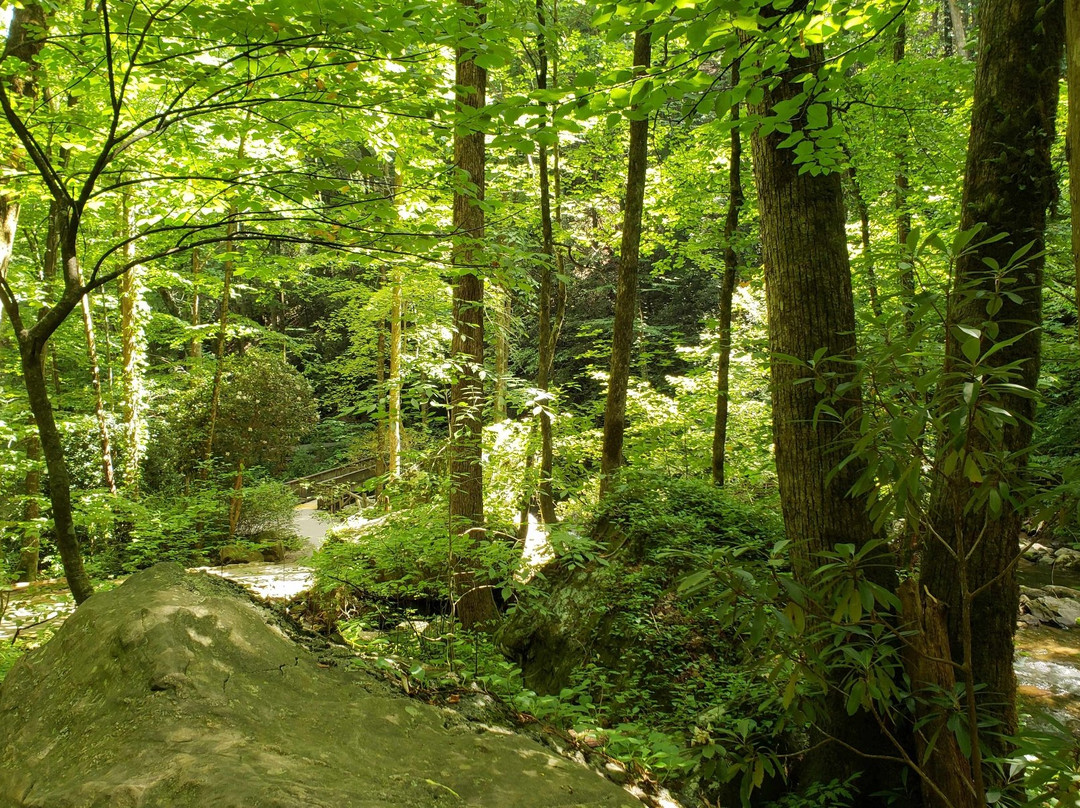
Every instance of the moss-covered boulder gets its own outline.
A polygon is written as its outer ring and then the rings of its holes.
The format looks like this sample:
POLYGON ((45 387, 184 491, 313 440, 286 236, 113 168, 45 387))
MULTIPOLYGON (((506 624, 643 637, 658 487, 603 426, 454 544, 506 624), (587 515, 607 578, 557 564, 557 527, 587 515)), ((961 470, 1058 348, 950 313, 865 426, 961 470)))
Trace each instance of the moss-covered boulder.
POLYGON ((467 721, 453 713, 390 694, 381 682, 352 668, 329 666, 289 638, 236 586, 214 576, 186 573, 176 565, 159 565, 133 576, 113 592, 96 595, 83 604, 48 644, 16 664, 0 689, 0 806, 79 808, 94 806, 259 806, 263 808, 363 808, 459 806, 631 806, 640 804, 614 784, 520 736, 467 721))

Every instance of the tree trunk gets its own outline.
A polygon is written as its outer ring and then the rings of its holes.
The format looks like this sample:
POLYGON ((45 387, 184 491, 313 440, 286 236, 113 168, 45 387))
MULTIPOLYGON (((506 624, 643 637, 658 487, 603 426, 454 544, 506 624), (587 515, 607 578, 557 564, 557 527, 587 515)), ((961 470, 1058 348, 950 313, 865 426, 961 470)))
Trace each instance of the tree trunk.
MULTIPOLYGON (((847 495, 864 468, 857 460, 849 463, 829 481, 829 473, 851 452, 861 404, 861 391, 855 384, 838 393, 838 384, 851 384, 856 353, 854 308, 840 173, 813 175, 794 164, 794 152, 778 145, 787 135, 774 131, 766 136, 755 129, 752 145, 764 262, 771 362, 773 431, 777 472, 786 534, 794 539, 790 552, 794 573, 802 584, 813 586, 820 552, 845 542, 859 547, 878 536, 869 518, 866 499, 847 495), (811 362, 822 349, 815 384, 803 383, 809 370, 780 356, 811 362), (820 414, 817 407, 823 400, 832 404, 843 419, 820 414)), ((842 779, 862 768, 858 783, 865 805, 872 804, 870 795, 899 783, 899 771, 881 761, 863 761, 849 752, 850 747, 881 755, 896 753, 870 714, 862 710, 849 717, 837 682, 826 699, 815 743, 804 759, 800 779, 805 783, 842 779)), ((763 101, 753 109, 754 114, 768 116, 777 104, 788 103, 802 92, 801 76, 815 72, 824 57, 821 45, 809 45, 807 58, 790 57, 784 71, 765 76, 763 101)), ((879 557, 866 570, 869 577, 891 585, 891 563, 879 557)), ((790 121, 796 130, 805 126, 805 117, 790 121)))
POLYGON ((917 697, 915 712, 915 749, 922 772, 922 795, 925 808, 979 808, 980 803, 970 785, 971 773, 970 761, 963 755, 956 736, 947 726, 947 716, 935 711, 931 703, 943 693, 953 693, 956 685, 955 669, 950 662, 950 648, 946 623, 946 606, 928 594, 924 598, 916 581, 909 578, 900 585, 898 592, 901 602, 905 639, 903 662, 911 683, 911 690, 917 697))
MULTIPOLYGON (((624 463, 622 450, 625 425, 626 400, 634 329, 634 319, 637 309, 637 280, 647 160, 648 116, 630 121, 628 164, 620 258, 619 258, 611 359, 604 415, 603 444, 601 464, 600 497, 604 496, 610 487, 613 473, 624 463)), ((635 32, 633 64, 636 74, 644 74, 651 65, 651 31, 646 29, 635 32)))
MULTIPOLYGON (((120 304, 121 318, 123 381, 123 419, 126 449, 123 471, 123 480, 130 496, 137 498, 138 494, 141 463, 145 449, 145 425, 142 413, 143 384, 142 376, 145 359, 142 350, 142 285, 139 278, 139 267, 134 266, 121 276, 120 304)), ((133 238, 133 212, 130 196, 125 193, 122 210, 125 232, 124 260, 129 263, 135 256, 135 244, 133 238)))
POLYGON ((863 195, 855 166, 852 161, 850 152, 845 146, 844 150, 849 162, 848 174, 860 223, 860 237, 863 265, 865 269, 867 284, 872 312, 875 316, 881 318, 883 311, 881 304, 871 243, 870 228, 870 214, 868 205, 863 195))
MULTIPOLYGON (((227 227, 225 245, 227 256, 224 262, 224 272, 218 331, 215 352, 215 371, 212 385, 208 429, 203 454, 203 463, 199 476, 204 481, 208 479, 213 455, 213 448, 218 416, 221 389, 223 381, 232 280, 235 264, 232 256, 235 243, 236 225, 235 220, 231 215, 227 227)), ((235 207, 230 210, 235 215, 235 207)))
MULTIPOLYGON (((401 470, 402 430, 401 396, 402 382, 401 356, 403 341, 403 285, 401 268, 395 265, 390 270, 391 296, 389 369, 388 432, 388 470, 391 477, 399 477, 401 470)), ((396 200, 401 188, 401 178, 392 159, 389 165, 391 192, 396 200)))
MULTIPOLYGON (((897 244, 901 258, 899 281, 904 294, 903 305, 903 321, 906 334, 910 336, 914 330, 912 311, 914 305, 915 283, 914 265, 907 254, 907 244, 912 228, 912 219, 908 205, 909 183, 907 175, 907 160, 908 126, 905 118, 901 121, 900 138, 900 147, 896 153, 898 167, 895 176, 893 203, 896 220, 897 244)), ((905 58, 907 29, 902 17, 894 39, 893 61, 898 66, 905 58)))
POLYGON ((29 467, 24 478, 24 491, 26 498, 23 515, 23 519, 27 524, 22 533, 22 544, 20 552, 19 573, 19 580, 25 582, 34 582, 38 575, 40 559, 40 527, 35 523, 41 516, 38 498, 41 492, 41 472, 39 464, 41 459, 41 441, 36 431, 25 438, 26 454, 29 467))
POLYGON ((388 414, 389 423, 388 438, 388 452, 389 474, 393 477, 399 476, 401 469, 402 428, 401 401, 402 382, 401 375, 402 325, 403 312, 402 283, 400 269, 396 267, 391 271, 392 297, 390 328, 389 374, 389 391, 388 414))
MULTIPOLYGON (((16 335, 19 347, 24 382, 49 476, 49 491, 57 545, 69 587, 77 604, 86 600, 94 591, 84 568, 74 525, 70 494, 70 479, 61 441, 49 399, 44 373, 44 351, 47 338, 55 328, 55 318, 43 327, 40 320, 32 330, 24 326, 18 302, 7 282, 7 276, 19 215, 19 204, 6 186, 0 186, 0 300, 16 335)), ((35 58, 45 44, 45 38, 37 36, 46 28, 45 13, 40 5, 29 3, 15 8, 9 26, 3 57, 15 57, 31 67, 35 66, 35 58)), ((74 292, 78 276, 74 239, 69 237, 65 259, 71 259, 64 267, 65 295, 58 304, 67 314, 77 302, 74 292)), ((32 74, 14 75, 9 79, 13 94, 34 98, 37 89, 32 74)), ((4 110, 10 121, 11 113, 4 110)))
MULTIPOLYGON (((81 298, 80 302, 92 388, 94 395, 95 412, 98 428, 103 480, 105 485, 113 495, 117 494, 111 443, 103 398, 97 349, 90 298, 90 294, 84 294, 81 298)), ((61 256, 66 260, 75 260, 73 256, 61 256)))
POLYGON ((194 359, 202 356, 203 351, 202 340, 195 329, 200 325, 200 277, 202 267, 199 250, 193 248, 191 256, 192 302, 191 316, 192 336, 188 344, 188 357, 194 359))
POLYGON ((76 603, 80 604, 93 594, 93 587, 85 570, 74 525, 70 493, 70 478, 51 404, 49 400, 43 366, 41 345, 23 332, 18 338, 24 379, 31 409, 37 424, 39 436, 49 478, 49 490, 56 536, 56 541, 69 587, 76 603))
MULTIPOLYGON (((554 359, 554 336, 552 318, 553 277, 555 256, 548 157, 548 149, 545 142, 540 142, 538 157, 541 225, 543 248, 546 259, 541 270, 539 295, 537 388, 542 391, 539 416, 541 440, 538 495, 541 517, 545 524, 554 524, 557 520, 552 489, 553 447, 551 400, 548 394, 554 359)), ((541 91, 548 90, 548 56, 544 0, 536 0, 538 61, 537 88, 541 91)), ((543 122, 539 133, 547 133, 547 104, 541 102, 543 122)))
POLYGON ((947 0, 947 4, 950 18, 952 37, 952 42, 956 52, 967 61, 970 57, 967 47, 965 28, 962 15, 958 6, 956 0, 947 0))
MULTIPOLYGON (((979 239, 1004 235, 1003 239, 963 254, 956 263, 950 322, 982 331, 980 357, 994 344, 1016 340, 980 362, 983 368, 1016 364, 1010 380, 1030 390, 1036 389, 1040 368, 1044 236, 1047 210, 1057 182, 1051 160, 1064 29, 1061 7, 1038 0, 988 0, 981 6, 980 42, 960 227, 966 229, 985 221, 979 239), (988 319, 987 296, 998 296, 997 280, 986 261, 1007 267, 1014 252, 1027 243, 1034 243, 1029 256, 1012 273, 1015 282, 1005 287, 1015 298, 1000 295, 1001 309, 988 319), (990 319, 996 324, 996 338, 988 339, 984 327, 990 319)), ((969 465, 963 462, 938 485, 931 504, 932 536, 923 540, 921 581, 933 596, 947 605, 949 638, 954 660, 962 666, 970 701, 999 723, 992 737, 983 740, 996 752, 1006 751, 1001 738, 1017 731, 1013 642, 1019 596, 1014 567, 1022 515, 1005 499, 997 516, 984 507, 969 508, 986 488, 970 480, 969 465), (986 685, 975 695, 974 684, 986 685)), ((1017 423, 1005 426, 992 443, 972 426, 961 436, 969 458, 1010 456, 988 472, 1006 481, 1023 471, 1037 403, 1032 398, 1006 393, 992 403, 1014 415, 1017 423)), ((950 404, 963 408, 963 384, 975 380, 960 346, 964 333, 955 326, 947 330, 945 368, 950 404)), ((977 744, 973 744, 973 776, 978 782, 982 777, 977 744)), ((942 445, 939 459, 956 448, 942 445)))
MULTIPOLYGON (((232 280, 235 264, 233 256, 237 226, 238 209, 233 204, 229 210, 229 216, 226 228, 224 273, 218 333, 215 354, 215 372, 212 385, 208 431, 203 458, 203 466, 200 473, 201 479, 205 481, 208 477, 210 472, 223 376, 232 280)), ((250 112, 246 115, 237 150, 237 159, 242 160, 245 155, 250 117, 250 112)))
MULTIPOLYGON (((483 278, 477 270, 479 246, 484 235, 485 139, 479 120, 485 101, 487 71, 476 63, 472 48, 458 47, 456 53, 456 78, 455 167, 476 190, 455 189, 453 203, 454 246, 452 259, 458 273, 453 286, 453 334, 451 352, 456 374, 451 390, 450 415, 450 514, 452 535, 470 547, 485 539, 483 500, 482 439, 484 395, 482 378, 484 355, 483 278)), ((490 625, 498 616, 491 590, 476 572, 463 566, 452 549, 455 572, 454 598, 458 617, 465 628, 480 628, 490 625)), ((483 7, 477 0, 457 0, 464 18, 463 31, 468 34, 477 32, 484 22, 483 7)))
MULTIPOLYGON (((1080 313, 1080 0, 1064 0, 1066 28, 1066 55, 1068 90, 1068 113, 1066 137, 1066 151, 1069 168, 1069 191, 1071 218, 1071 242, 1075 279, 1075 297, 1078 313, 1080 313)), ((1076 326, 1080 337, 1080 315, 1076 326)))
POLYGON ((495 346, 495 378, 492 407, 492 419, 495 424, 507 419, 507 381, 509 373, 509 359, 510 351, 509 332, 512 320, 511 297, 509 290, 499 285, 494 292, 496 323, 495 346))
MULTIPOLYGON (((387 361, 387 349, 386 320, 380 317, 376 323, 376 386, 377 396, 375 410, 376 455, 376 474, 382 477, 387 471, 388 446, 387 391, 386 367, 387 361)), ((380 289, 384 289, 387 282, 387 269, 384 265, 380 269, 378 285, 380 289)), ((382 494, 381 485, 377 489, 378 496, 382 494)))
MULTIPOLYGON (((740 108, 737 102, 731 109, 732 130, 730 136, 729 201, 724 230, 724 274, 721 286, 719 312, 719 349, 716 404, 712 448, 712 480, 715 485, 724 487, 727 425, 729 409, 729 382, 730 370, 732 305, 739 265, 735 242, 738 232, 739 216, 744 200, 741 176, 742 145, 739 127, 740 108)), ((731 79, 733 87, 738 87, 740 81, 739 62, 732 63, 731 79)))

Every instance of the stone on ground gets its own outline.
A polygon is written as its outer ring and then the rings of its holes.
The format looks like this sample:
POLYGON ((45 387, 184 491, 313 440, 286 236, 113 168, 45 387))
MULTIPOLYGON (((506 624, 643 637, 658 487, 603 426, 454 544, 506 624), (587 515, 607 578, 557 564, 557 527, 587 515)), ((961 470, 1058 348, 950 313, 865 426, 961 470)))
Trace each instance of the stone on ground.
POLYGON ((640 806, 630 795, 594 772, 513 733, 467 722, 453 713, 389 694, 381 683, 360 671, 325 666, 266 620, 263 612, 235 585, 205 574, 186 574, 179 566, 162 564, 138 574, 112 592, 97 594, 80 607, 50 642, 18 663, 0 688, 0 806, 55 808, 122 806, 305 808, 477 807, 640 806))

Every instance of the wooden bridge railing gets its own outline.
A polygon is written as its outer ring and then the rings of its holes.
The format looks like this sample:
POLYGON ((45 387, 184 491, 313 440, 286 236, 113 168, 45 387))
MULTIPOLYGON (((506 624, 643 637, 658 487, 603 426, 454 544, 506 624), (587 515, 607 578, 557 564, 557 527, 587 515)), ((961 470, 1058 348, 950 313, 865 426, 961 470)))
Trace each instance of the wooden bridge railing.
POLYGON ((363 491, 371 486, 363 485, 377 476, 377 463, 374 457, 285 482, 302 501, 317 499, 319 509, 337 510, 352 495, 363 491))

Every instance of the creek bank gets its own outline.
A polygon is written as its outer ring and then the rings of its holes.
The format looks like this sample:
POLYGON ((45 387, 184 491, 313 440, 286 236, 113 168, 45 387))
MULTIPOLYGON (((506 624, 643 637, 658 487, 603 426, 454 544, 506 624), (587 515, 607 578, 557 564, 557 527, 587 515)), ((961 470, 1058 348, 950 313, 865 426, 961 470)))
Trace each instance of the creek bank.
POLYGON ((97 806, 238 806, 334 808, 469 806, 503 808, 542 806, 633 806, 641 804, 602 776, 511 732, 470 721, 457 714, 390 694, 382 681, 333 659, 323 658, 291 640, 242 589, 217 577, 187 573, 177 565, 161 564, 132 576, 114 591, 94 596, 79 608, 49 643, 17 663, 0 689, 0 806, 71 808, 97 806))

